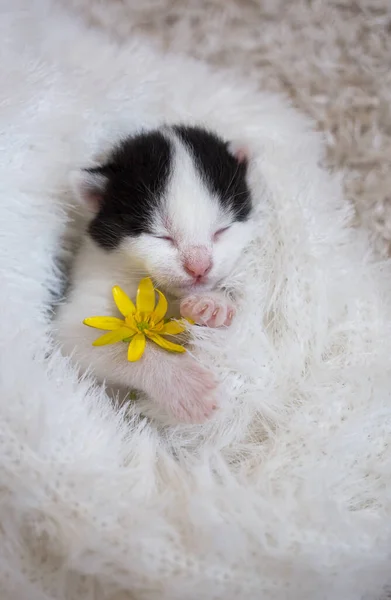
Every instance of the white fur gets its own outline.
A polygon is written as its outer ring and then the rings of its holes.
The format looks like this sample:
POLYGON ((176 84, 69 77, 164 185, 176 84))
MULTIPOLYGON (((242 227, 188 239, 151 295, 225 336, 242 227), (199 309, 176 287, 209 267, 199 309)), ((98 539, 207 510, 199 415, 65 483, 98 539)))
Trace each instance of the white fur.
POLYGON ((45 0, 1 2, 2 84, 0 91, 1 142, 0 265, 1 282, 0 399, 1 497, 0 587, 3 600, 155 599, 176 600, 199 598, 301 600, 381 598, 385 585, 390 585, 391 509, 390 485, 391 371, 391 272, 389 264, 374 264, 365 234, 348 228, 350 210, 342 197, 339 182, 319 168, 320 139, 309 131, 307 122, 279 101, 225 75, 213 75, 202 65, 176 57, 160 58, 134 38, 120 47, 52 9, 45 0), (230 329, 200 329, 193 353, 221 380, 221 407, 204 426, 157 427, 153 421, 138 421, 132 407, 116 411, 102 388, 88 378, 79 381, 76 369, 52 346, 49 314, 50 288, 59 289, 53 259, 65 221, 64 207, 71 201, 67 173, 112 144, 121 132, 189 117, 215 128, 230 139, 243 139, 253 158, 250 175, 255 197, 263 197, 256 240, 235 269, 231 282, 242 291, 238 313, 230 329))

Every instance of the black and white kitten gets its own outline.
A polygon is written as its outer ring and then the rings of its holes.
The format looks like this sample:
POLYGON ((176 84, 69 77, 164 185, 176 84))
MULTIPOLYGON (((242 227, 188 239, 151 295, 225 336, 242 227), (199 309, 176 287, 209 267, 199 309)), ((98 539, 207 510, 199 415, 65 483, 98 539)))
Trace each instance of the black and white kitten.
POLYGON ((178 421, 201 422, 210 416, 216 405, 214 376, 188 354, 176 355, 161 350, 153 344, 148 344, 144 355, 138 362, 130 363, 126 360, 126 348, 123 343, 96 349, 91 346, 98 333, 82 325, 83 318, 92 315, 114 315, 116 311, 111 294, 113 285, 119 285, 133 299, 141 276, 151 276, 156 286, 173 299, 171 314, 192 318, 197 324, 213 327, 229 326, 235 314, 235 306, 222 290, 236 262, 251 238, 253 230, 251 195, 246 181, 247 155, 242 149, 223 141, 215 134, 198 127, 175 126, 166 127, 127 138, 116 147, 102 166, 72 173, 72 185, 77 198, 89 208, 91 216, 86 235, 75 261, 67 301, 59 308, 56 320, 58 337, 65 351, 71 353, 82 368, 92 370, 99 379, 118 386, 142 390, 154 401, 165 407, 178 421))

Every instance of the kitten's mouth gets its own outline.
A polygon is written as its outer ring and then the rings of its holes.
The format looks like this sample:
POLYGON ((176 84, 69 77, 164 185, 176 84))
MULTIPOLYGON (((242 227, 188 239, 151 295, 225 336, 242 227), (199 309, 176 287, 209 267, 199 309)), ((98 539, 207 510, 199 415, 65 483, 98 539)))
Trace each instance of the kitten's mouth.
POLYGON ((198 278, 189 283, 189 287, 202 287, 208 284, 208 280, 207 280, 203 278, 198 278))

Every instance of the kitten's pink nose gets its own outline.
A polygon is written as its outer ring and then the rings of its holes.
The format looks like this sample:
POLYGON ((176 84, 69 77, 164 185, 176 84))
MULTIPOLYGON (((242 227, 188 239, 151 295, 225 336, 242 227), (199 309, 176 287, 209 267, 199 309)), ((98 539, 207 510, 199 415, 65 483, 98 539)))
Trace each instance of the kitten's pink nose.
POLYGON ((205 276, 211 270, 212 266, 212 259, 210 253, 206 247, 201 246, 197 246, 191 248, 186 254, 184 258, 183 265, 186 272, 193 277, 199 278, 205 276))

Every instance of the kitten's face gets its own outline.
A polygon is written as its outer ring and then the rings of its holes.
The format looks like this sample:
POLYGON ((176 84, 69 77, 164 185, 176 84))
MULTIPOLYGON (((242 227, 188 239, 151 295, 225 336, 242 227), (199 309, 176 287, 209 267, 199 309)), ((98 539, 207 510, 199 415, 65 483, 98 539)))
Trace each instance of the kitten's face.
POLYGON ((114 153, 106 166, 82 174, 76 183, 81 196, 96 207, 96 215, 90 224, 89 233, 96 243, 110 252, 116 251, 120 261, 129 262, 129 269, 151 275, 157 285, 177 296, 181 296, 212 289, 229 275, 252 235, 251 200, 245 179, 246 161, 242 155, 235 156, 229 152, 227 145, 215 136, 201 129, 179 127, 140 135, 125 141, 114 153))

